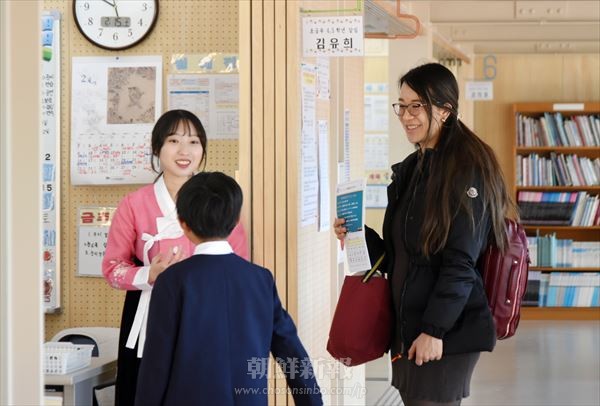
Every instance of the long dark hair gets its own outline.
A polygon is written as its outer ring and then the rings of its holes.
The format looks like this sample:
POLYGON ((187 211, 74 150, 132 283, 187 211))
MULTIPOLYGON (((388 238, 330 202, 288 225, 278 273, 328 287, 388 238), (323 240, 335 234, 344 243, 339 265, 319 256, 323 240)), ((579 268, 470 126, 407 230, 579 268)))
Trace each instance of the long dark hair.
POLYGON ((460 210, 464 210, 470 217, 473 231, 476 221, 482 221, 486 212, 489 211, 492 226, 491 235, 495 243, 503 252, 506 248, 507 240, 505 225, 505 217, 517 218, 518 214, 514 201, 508 193, 502 172, 492 148, 484 142, 458 118, 458 105, 459 91, 457 82, 452 72, 441 64, 429 63, 413 69, 400 78, 398 86, 405 84, 417 93, 423 102, 429 119, 429 133, 433 119, 432 106, 447 110, 450 113, 445 121, 441 123, 440 133, 436 147, 435 158, 431 160, 430 175, 427 182, 426 195, 425 218, 421 231, 423 239, 423 254, 428 255, 441 251, 446 244, 452 221, 460 210), (468 185, 472 185, 476 174, 484 191, 482 218, 475 219, 472 206, 467 194, 468 185), (456 180, 466 180, 465 190, 457 190, 456 180))
POLYGON ((199 118, 194 114, 186 110, 175 109, 165 112, 157 121, 152 131, 151 143, 152 153, 151 166, 153 170, 161 175, 163 171, 156 170, 154 162, 154 157, 158 158, 165 141, 168 136, 174 134, 179 124, 183 123, 187 128, 188 133, 191 134, 191 127, 195 128, 199 138, 203 151, 203 155, 200 162, 200 166, 206 165, 207 149, 207 136, 204 128, 199 118))

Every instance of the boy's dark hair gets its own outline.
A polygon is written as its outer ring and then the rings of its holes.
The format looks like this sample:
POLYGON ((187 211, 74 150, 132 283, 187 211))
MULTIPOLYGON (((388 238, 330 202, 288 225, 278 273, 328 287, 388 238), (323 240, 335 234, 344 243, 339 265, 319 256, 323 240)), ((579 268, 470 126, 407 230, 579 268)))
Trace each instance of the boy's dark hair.
POLYGON ((176 205, 179 219, 187 224, 191 231, 200 238, 227 238, 238 223, 243 200, 243 196, 241 188, 233 178, 221 172, 202 172, 193 176, 182 186, 177 195, 176 205))

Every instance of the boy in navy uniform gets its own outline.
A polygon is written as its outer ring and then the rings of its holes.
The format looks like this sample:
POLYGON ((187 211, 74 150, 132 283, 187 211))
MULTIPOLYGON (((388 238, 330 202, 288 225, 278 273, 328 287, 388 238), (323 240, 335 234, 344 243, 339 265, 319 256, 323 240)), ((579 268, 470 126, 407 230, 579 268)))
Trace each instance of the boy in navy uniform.
POLYGON ((257 374, 256 364, 266 365, 270 354, 288 365, 282 365, 295 405, 322 405, 321 395, 307 354, 301 343, 292 319, 282 307, 272 275, 268 270, 248 262, 234 254, 226 239, 238 221, 242 204, 242 191, 233 178, 218 172, 202 172, 190 178, 179 191, 176 204, 179 220, 186 236, 197 245, 191 257, 173 265, 159 275, 154 285, 148 317, 146 340, 137 386, 136 405, 266 405, 268 397, 266 370, 257 374))

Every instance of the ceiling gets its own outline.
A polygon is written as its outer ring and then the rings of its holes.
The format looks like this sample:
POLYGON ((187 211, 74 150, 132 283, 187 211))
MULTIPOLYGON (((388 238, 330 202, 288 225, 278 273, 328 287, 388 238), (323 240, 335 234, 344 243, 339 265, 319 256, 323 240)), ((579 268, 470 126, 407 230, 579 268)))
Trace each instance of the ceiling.
MULTIPOLYGON (((418 16, 422 24, 422 30, 431 30, 438 50, 455 51, 466 54, 499 53, 600 53, 600 0, 535 0, 531 1, 509 0, 438 0, 424 1, 414 0, 401 2, 401 12, 418 16)), ((408 35, 414 31, 416 24, 408 19, 395 17, 396 0, 365 0, 365 32, 383 32, 394 35, 408 35), (382 13, 384 8, 387 13, 385 18, 382 13)))

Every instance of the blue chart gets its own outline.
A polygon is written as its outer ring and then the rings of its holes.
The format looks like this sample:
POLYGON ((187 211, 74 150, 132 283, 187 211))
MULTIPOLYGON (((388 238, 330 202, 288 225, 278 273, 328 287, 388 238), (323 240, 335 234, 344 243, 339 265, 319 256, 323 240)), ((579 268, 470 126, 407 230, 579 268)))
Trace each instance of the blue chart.
POLYGON ((346 194, 338 195, 336 203, 337 205, 337 218, 344 218, 346 221, 345 226, 349 232, 354 232, 361 231, 364 223, 362 214, 363 212, 363 190, 351 192, 346 194))

